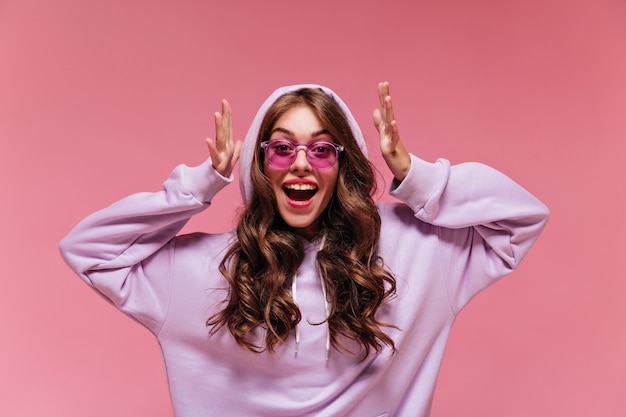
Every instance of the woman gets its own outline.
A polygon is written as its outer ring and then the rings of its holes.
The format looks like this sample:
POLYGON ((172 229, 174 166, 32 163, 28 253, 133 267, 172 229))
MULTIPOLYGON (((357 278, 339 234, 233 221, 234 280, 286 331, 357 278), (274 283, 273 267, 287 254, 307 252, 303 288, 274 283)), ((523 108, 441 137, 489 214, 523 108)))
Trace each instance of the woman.
POLYGON ((390 193, 405 203, 372 203, 375 182, 361 131, 344 103, 329 88, 311 85, 286 87, 275 91, 262 105, 243 143, 233 140, 230 105, 223 100, 221 113, 215 113, 216 138, 208 141, 210 158, 199 167, 178 166, 159 192, 134 194, 85 219, 61 243, 62 254, 73 269, 89 284, 117 306, 150 329, 158 339, 164 355, 174 410, 177 416, 427 416, 447 337, 456 315, 474 295, 515 268, 546 225, 548 211, 540 202, 498 171, 473 162, 452 167, 445 159, 431 164, 407 153, 399 137, 387 82, 377 87, 382 108, 373 112, 382 154, 394 178, 390 193), (240 157, 240 182, 246 204, 236 231, 227 234, 175 236, 189 218, 207 207, 213 196, 232 180, 232 171, 240 157))

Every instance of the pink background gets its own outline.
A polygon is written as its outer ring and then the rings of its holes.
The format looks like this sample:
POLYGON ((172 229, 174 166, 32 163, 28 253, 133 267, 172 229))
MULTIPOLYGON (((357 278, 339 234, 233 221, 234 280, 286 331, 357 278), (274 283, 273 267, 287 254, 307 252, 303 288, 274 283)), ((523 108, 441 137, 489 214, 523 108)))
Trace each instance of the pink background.
MULTIPOLYGON (((336 90, 351 107, 368 137, 372 158, 390 180, 377 152, 370 111, 377 105, 376 82, 389 79, 402 135, 412 152, 430 160, 443 155, 455 163, 476 159, 504 171, 542 199, 553 210, 549 226, 518 271, 479 296, 459 317, 448 346, 434 400, 433 417, 446 416, 625 416, 626 412, 626 282, 625 256, 626 161, 626 2, 598 0, 354 1, 164 1, 0 0, 0 124, 1 238, 0 345, 0 416, 172 416, 159 346, 147 331, 109 306, 75 277, 58 256, 57 242, 82 217, 133 191, 156 190, 177 163, 199 164, 207 155, 203 139, 214 133, 211 116, 224 96, 232 102, 237 135, 243 136, 258 105, 279 85, 306 82, 322 83, 336 90)), ((239 201, 239 189, 234 185, 218 197, 212 210, 193 220, 187 230, 223 231, 231 227, 239 201)))

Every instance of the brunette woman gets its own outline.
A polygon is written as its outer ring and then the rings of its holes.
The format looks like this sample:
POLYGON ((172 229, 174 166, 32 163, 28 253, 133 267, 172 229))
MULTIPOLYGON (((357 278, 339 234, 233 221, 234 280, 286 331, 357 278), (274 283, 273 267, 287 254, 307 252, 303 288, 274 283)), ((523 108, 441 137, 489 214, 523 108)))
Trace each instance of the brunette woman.
POLYGON ((215 114, 216 136, 208 141, 210 157, 199 167, 178 166, 159 192, 134 194, 86 218, 60 244, 68 264, 89 284, 119 308, 147 327, 157 337, 164 356, 176 416, 427 416, 447 337, 457 314, 474 295, 515 268, 541 232, 549 216, 546 207, 517 184, 492 168, 474 162, 452 166, 443 158, 431 164, 407 152, 400 139, 387 83, 378 85, 380 108, 374 111, 374 122, 380 134, 380 151, 394 178, 390 193, 403 203, 375 203, 372 198, 376 185, 362 133, 345 103, 330 89, 312 84, 279 88, 262 105, 243 143, 233 139, 230 104, 223 100, 221 112, 215 114), (188 219, 208 207, 212 198, 230 182, 237 161, 245 206, 236 230, 230 233, 177 235, 188 219))

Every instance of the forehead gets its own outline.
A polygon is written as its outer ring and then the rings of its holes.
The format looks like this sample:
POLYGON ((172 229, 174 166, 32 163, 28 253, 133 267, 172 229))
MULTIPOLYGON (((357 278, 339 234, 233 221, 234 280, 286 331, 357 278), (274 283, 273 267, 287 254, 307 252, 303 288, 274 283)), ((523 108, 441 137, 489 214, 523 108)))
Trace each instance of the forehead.
POLYGON ((322 127, 322 122, 313 110, 308 106, 302 104, 290 108, 277 118, 272 128, 280 127, 295 131, 301 131, 310 128, 317 130, 322 127))
POLYGON ((309 143, 318 140, 331 140, 332 136, 311 108, 305 105, 300 105, 291 108, 281 115, 276 121, 271 130, 270 139, 286 138, 299 143, 309 143))

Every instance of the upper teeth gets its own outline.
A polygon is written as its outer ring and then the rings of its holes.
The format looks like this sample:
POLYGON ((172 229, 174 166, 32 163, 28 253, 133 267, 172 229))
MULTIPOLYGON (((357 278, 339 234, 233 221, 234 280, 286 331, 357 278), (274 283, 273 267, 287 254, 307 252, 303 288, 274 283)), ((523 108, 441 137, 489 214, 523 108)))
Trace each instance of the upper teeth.
POLYGON ((288 184, 284 186, 286 187, 285 188, 292 190, 301 190, 299 191, 308 190, 312 190, 316 189, 316 186, 312 184, 288 184))

